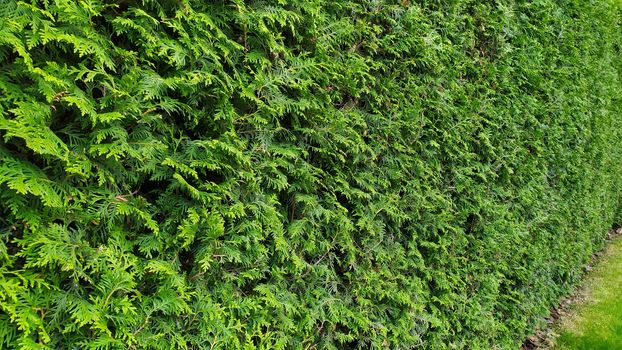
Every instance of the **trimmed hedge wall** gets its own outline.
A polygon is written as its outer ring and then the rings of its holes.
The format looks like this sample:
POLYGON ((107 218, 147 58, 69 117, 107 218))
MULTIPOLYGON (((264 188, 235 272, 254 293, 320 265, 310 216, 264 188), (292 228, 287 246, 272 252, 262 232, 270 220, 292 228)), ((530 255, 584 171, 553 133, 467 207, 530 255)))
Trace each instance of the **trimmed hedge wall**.
POLYGON ((41 349, 410 349, 516 349, 560 296, 581 276, 581 269, 619 215, 622 136, 622 33, 620 5, 614 1, 560 0, 402 0, 398 1, 310 0, 247 1, 237 0, 3 0, 0 5, 0 348, 41 349))

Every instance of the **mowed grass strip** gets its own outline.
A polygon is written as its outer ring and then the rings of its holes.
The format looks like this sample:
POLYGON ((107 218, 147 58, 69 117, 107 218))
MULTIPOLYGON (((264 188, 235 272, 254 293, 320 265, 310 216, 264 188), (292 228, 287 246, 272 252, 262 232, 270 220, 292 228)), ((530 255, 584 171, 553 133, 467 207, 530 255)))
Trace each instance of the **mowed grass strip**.
POLYGON ((560 324, 560 336, 556 342, 554 350, 587 349, 591 350, 606 349, 622 349, 622 238, 618 237, 608 246, 604 255, 601 260, 587 278, 584 286, 585 300, 576 306, 568 318, 564 319, 560 324))

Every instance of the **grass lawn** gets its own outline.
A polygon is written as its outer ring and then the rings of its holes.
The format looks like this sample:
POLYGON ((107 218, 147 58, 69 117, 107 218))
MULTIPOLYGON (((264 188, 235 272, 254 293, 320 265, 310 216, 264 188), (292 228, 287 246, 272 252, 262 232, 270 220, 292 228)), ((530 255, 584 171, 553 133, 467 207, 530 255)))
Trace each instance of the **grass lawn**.
POLYGON ((607 248, 605 253, 593 271, 588 276, 585 282, 585 299, 572 310, 569 316, 561 321, 559 332, 560 336, 557 340, 553 349, 560 350, 581 349, 590 350, 608 349, 606 350, 622 349, 622 238, 618 237, 607 248))

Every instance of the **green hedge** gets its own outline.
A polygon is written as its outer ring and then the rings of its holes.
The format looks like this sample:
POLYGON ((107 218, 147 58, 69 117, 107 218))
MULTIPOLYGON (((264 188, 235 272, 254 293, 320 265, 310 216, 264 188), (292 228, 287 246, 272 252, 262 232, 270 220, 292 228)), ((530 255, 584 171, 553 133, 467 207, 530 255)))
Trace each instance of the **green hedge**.
POLYGON ((516 349, 556 300, 579 279, 584 262, 603 242, 606 231, 619 216, 622 133, 622 10, 614 0, 402 0, 398 1, 310 0, 247 1, 239 0, 2 0, 0 6, 0 349, 349 349, 353 348, 516 349))

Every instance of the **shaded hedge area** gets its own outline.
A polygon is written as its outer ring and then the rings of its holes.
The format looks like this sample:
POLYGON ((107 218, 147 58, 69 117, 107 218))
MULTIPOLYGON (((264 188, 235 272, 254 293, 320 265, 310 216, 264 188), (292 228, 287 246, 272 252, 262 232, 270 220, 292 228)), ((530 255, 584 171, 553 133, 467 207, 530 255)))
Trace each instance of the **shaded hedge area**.
POLYGON ((581 276, 581 269, 619 215, 622 126, 621 7, 613 1, 561 0, 402 0, 398 1, 322 0, 235 1, 166 0, 2 0, 0 14, 0 348, 41 349, 410 349, 516 349, 554 302, 581 276))

